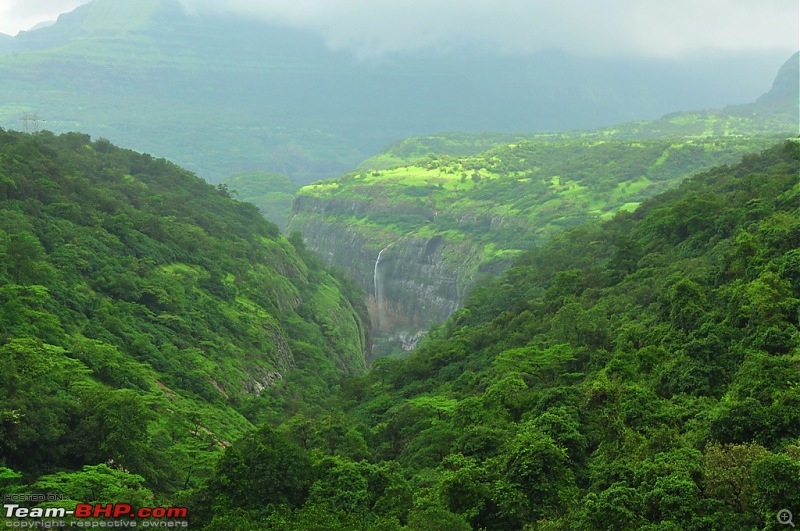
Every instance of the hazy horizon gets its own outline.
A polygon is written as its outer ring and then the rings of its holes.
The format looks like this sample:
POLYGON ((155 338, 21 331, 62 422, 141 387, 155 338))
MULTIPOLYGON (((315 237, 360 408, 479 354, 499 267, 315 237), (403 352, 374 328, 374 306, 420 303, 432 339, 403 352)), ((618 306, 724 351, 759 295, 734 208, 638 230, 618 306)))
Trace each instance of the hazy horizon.
MULTIPOLYGON (((55 132, 78 130, 169 158, 214 182, 236 172, 263 169, 285 174, 303 184, 348 170, 402 138, 448 131, 479 132, 558 132, 593 129, 636 120, 652 120, 669 113, 747 104, 769 91, 778 70, 796 50, 796 3, 779 0, 754 5, 737 0, 710 0, 699 5, 683 0, 665 6, 649 0, 616 0, 601 6, 582 0, 567 0, 554 5, 539 0, 453 1, 388 0, 377 5, 363 0, 254 1, 250 0, 96 0, 52 27, 1 39, 3 84, 0 127, 24 127, 24 113, 35 113, 55 132)), ((0 0, 0 24, 35 24, 81 4, 83 0, 0 0)))
MULTIPOLYGON (((176 0, 190 13, 237 15, 275 25, 307 30, 321 37, 332 50, 344 50, 361 59, 424 49, 445 51, 468 45, 506 54, 527 54, 545 50, 559 50, 580 56, 599 57, 623 56, 686 59, 699 55, 773 52, 788 55, 800 49, 798 23, 800 8, 795 0, 771 0, 754 3, 741 0, 709 0, 699 3, 692 0, 677 0, 667 4, 650 0, 615 0, 601 4, 584 0, 565 0, 556 5, 540 0, 502 0, 491 2, 482 0, 390 0, 378 4, 364 0, 271 0, 176 0)), ((59 14, 71 11, 89 0, 6 0, 0 8, 0 33, 12 35, 48 21, 54 21, 59 14)))

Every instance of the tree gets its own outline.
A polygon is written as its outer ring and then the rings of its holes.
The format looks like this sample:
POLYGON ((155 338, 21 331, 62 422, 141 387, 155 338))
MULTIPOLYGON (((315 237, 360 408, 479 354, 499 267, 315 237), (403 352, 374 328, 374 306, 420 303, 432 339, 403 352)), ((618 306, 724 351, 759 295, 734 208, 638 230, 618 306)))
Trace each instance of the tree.
POLYGON ((621 531, 632 529, 642 528, 646 522, 643 513, 644 502, 636 488, 631 487, 625 482, 619 482, 598 493, 590 493, 583 499, 583 514, 582 523, 587 529, 621 531))
MULTIPOLYGON (((738 444, 724 444, 715 443, 707 446, 703 458, 703 493, 706 497, 718 500, 721 505, 729 507, 733 514, 726 519, 742 524, 756 527, 761 523, 755 503, 755 498, 757 491, 752 472, 753 463, 759 461, 770 454, 764 447, 754 443, 738 444)), ((721 515, 717 518, 721 520, 725 517, 721 515)))
POLYGON ((408 528, 420 531, 439 531, 443 530, 454 531, 468 531, 472 528, 462 517, 454 514, 444 509, 433 507, 412 511, 409 515, 408 524, 408 528))
POLYGON ((328 458, 319 465, 320 471, 318 478, 311 487, 308 500, 308 504, 326 505, 332 510, 348 513, 363 512, 369 509, 370 495, 368 491, 368 482, 357 464, 341 458, 328 458))
POLYGON ((228 448, 218 463, 214 475, 205 487, 199 491, 194 503, 194 509, 199 523, 208 523, 213 515, 220 515, 241 508, 251 514, 265 516, 280 506, 295 508, 302 506, 306 500, 314 478, 312 463, 309 457, 303 450, 267 425, 245 436, 228 448))
POLYGON ((442 476, 438 486, 438 493, 445 507, 451 512, 465 517, 474 528, 484 528, 489 525, 491 518, 490 512, 491 500, 491 478, 488 472, 478 464, 475 459, 465 457, 460 454, 454 454, 447 457, 441 464, 442 476))
POLYGON ((754 498, 755 505, 764 521, 774 521, 778 512, 783 509, 800 507, 800 458, 783 453, 763 456, 752 464, 752 476, 756 491, 754 498))
POLYGON ((511 525, 518 526, 556 513, 563 508, 573 495, 574 479, 568 465, 568 455, 564 449, 556 445, 550 437, 541 433, 531 424, 524 424, 515 438, 510 442, 506 451, 499 456, 497 465, 500 478, 495 484, 493 499, 499 508, 499 512, 511 525))
POLYGON ((81 503, 124 503, 129 504, 135 508, 152 506, 154 498, 152 492, 144 486, 145 479, 137 474, 133 474, 121 468, 107 464, 85 465, 79 472, 60 472, 42 476, 33 484, 34 488, 41 492, 57 493, 63 495, 66 499, 81 503))

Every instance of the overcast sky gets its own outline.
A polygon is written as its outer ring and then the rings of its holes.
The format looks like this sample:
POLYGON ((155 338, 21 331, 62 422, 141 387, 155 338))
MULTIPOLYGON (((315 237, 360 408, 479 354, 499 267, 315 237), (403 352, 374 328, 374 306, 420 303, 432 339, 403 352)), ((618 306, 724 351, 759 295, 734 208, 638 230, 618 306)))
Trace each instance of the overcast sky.
MULTIPOLYGON (((800 48, 800 11, 797 0, 179 0, 191 12, 230 12, 315 31, 324 36, 331 47, 349 50, 362 57, 403 50, 426 48, 447 48, 461 44, 479 42, 505 52, 526 52, 554 48, 585 55, 605 55, 620 54, 646 56, 675 57, 722 51, 784 51, 788 54, 800 48)), ((0 0, 0 32, 12 34, 75 8, 88 0, 0 0)))
POLYGON ((59 14, 70 11, 76 7, 87 2, 89 0, 0 0, 0 33, 14 35, 21 30, 27 30, 39 23, 56 19, 59 14))

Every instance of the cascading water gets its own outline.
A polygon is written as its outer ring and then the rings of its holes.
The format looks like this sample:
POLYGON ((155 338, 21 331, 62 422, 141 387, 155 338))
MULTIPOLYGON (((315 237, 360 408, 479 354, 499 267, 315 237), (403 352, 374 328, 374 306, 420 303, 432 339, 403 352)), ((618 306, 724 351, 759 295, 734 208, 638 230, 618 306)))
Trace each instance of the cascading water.
POLYGON ((382 325, 383 317, 382 292, 382 286, 380 281, 379 266, 382 255, 388 248, 388 246, 379 251, 374 267, 374 287, 376 306, 375 322, 373 324, 374 330, 380 330, 382 325))

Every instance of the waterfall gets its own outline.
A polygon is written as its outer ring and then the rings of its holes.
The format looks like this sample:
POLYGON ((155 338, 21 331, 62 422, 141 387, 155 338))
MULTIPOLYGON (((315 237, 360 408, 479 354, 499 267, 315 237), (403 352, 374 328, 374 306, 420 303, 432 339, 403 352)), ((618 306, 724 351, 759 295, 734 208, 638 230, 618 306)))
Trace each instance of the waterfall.
POLYGON ((376 311, 374 327, 375 330, 379 330, 382 324, 382 290, 379 273, 379 266, 383 252, 387 250, 388 246, 379 251, 374 267, 374 286, 376 305, 376 311))

